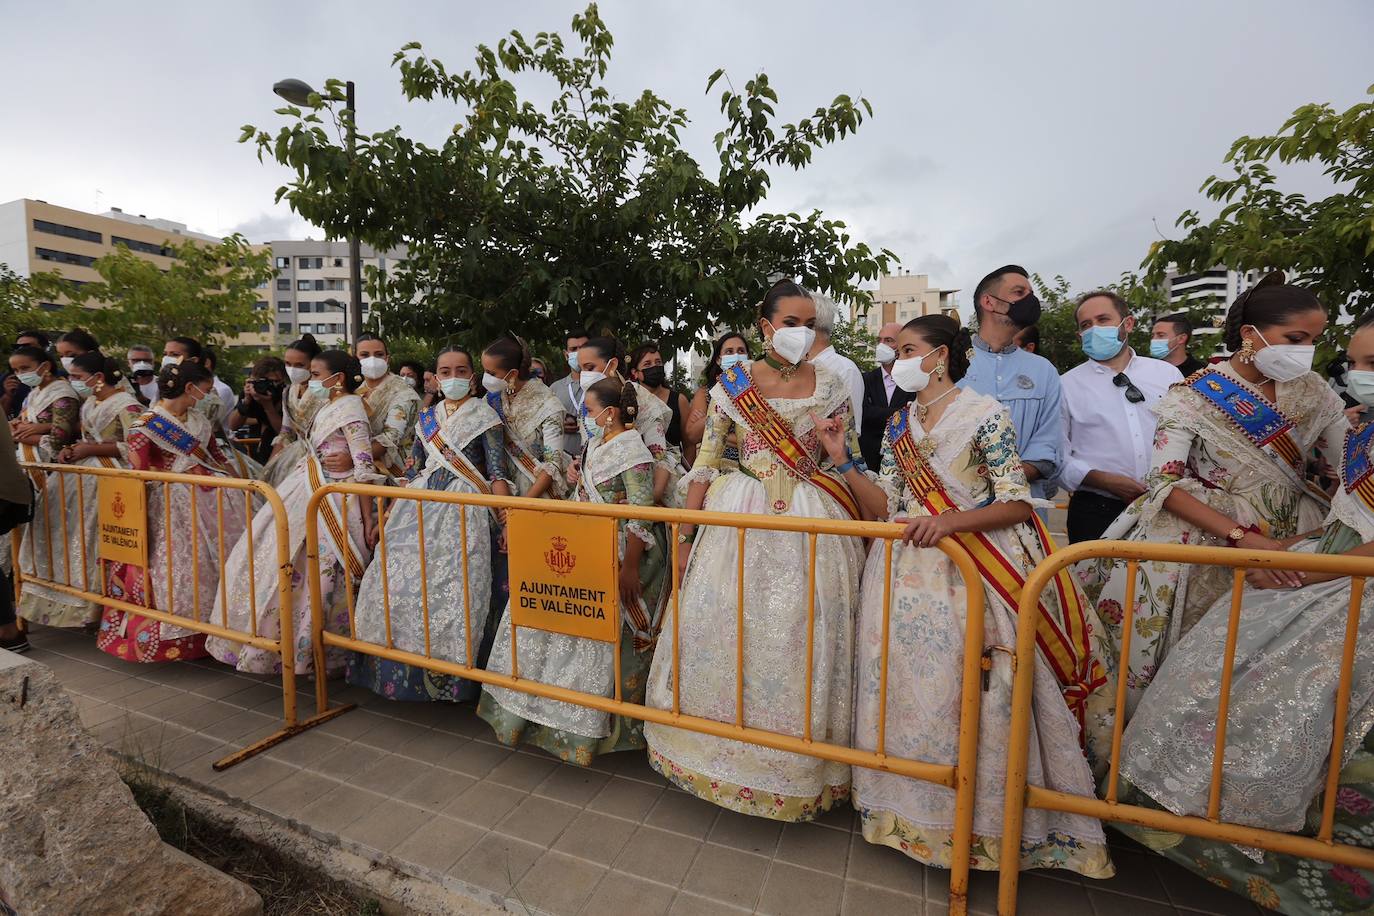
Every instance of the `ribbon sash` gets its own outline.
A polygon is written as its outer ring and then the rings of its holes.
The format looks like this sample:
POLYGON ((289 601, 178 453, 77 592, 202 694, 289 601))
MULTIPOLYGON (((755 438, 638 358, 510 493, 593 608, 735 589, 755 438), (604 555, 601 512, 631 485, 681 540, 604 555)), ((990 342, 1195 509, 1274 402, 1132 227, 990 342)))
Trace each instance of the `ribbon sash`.
POLYGON ((1361 426, 1348 430, 1346 434, 1340 475, 1346 492, 1357 496, 1368 510, 1374 513, 1374 461, 1371 461, 1370 452, 1371 443, 1374 443, 1374 422, 1368 422, 1361 426))
MULTIPOLYGON (((1087 696, 1107 682, 1106 673, 1101 664, 1091 653, 1086 613, 1069 571, 1066 567, 1058 572, 1053 581, 1062 611, 1061 622, 1040 597, 1036 637, 1037 643, 1060 684, 1066 701, 1082 725, 1087 696)), ((933 516, 956 510, 956 506, 935 469, 926 459, 911 430, 908 408, 903 408, 892 415, 888 425, 888 434, 897 464, 907 486, 933 516)), ((982 574, 984 582, 1001 596, 1014 611, 1018 608, 1025 581, 1024 576, 985 532, 963 531, 950 535, 967 551, 982 574)), ((1032 512, 1031 523, 1043 551, 1048 556, 1055 548, 1053 540, 1038 517, 1032 512)))
POLYGON ((1230 377, 1213 369, 1207 369, 1194 376, 1187 384, 1206 403, 1215 409, 1236 429, 1277 466, 1301 489, 1308 489, 1303 472, 1305 456, 1291 434, 1296 425, 1275 407, 1230 377))
POLYGON ((170 449, 193 459, 212 472, 234 476, 231 470, 216 460, 204 447, 196 435, 165 416, 155 412, 149 412, 140 417, 141 425, 146 433, 151 433, 154 438, 170 449))
POLYGON ((835 500, 852 519, 860 520, 862 515, 855 498, 841 478, 833 473, 821 470, 804 446, 796 438, 792 429, 753 385, 749 375, 739 366, 734 366, 720 374, 720 381, 727 395, 753 431, 762 438, 782 464, 795 476, 812 484, 835 500))
POLYGON ((501 397, 499 392, 490 392, 487 396, 487 402, 496 412, 502 422, 505 447, 508 454, 525 472, 532 481, 537 479, 539 473, 538 462, 529 452, 516 436, 501 404, 501 397))
MULTIPOLYGON (((360 557, 361 552, 353 542, 347 523, 347 517, 340 518, 331 497, 326 497, 319 502, 320 514, 324 521, 327 535, 335 548, 335 553, 343 564, 348 574, 356 581, 364 576, 365 566, 360 557)), ((313 453, 307 456, 306 462, 309 480, 312 492, 324 485, 324 475, 318 460, 313 453)))
POLYGON ((491 495, 492 490, 489 483, 477 470, 461 451, 452 447, 443 436, 442 426, 437 415, 440 405, 436 405, 420 412, 418 424, 425 441, 433 448, 450 471, 466 480, 480 493, 491 495))

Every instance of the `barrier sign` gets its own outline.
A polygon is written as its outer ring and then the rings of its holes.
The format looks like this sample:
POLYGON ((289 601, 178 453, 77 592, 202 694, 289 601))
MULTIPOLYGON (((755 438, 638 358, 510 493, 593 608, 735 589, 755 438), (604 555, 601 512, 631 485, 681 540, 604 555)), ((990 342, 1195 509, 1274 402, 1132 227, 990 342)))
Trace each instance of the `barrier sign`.
POLYGON ((145 482, 140 479, 125 479, 101 476, 98 480, 98 501, 99 559, 147 567, 147 519, 145 482))
POLYGON ((510 606, 513 624, 607 642, 618 642, 620 628, 616 591, 616 566, 617 528, 615 519, 513 509, 508 516, 510 606))

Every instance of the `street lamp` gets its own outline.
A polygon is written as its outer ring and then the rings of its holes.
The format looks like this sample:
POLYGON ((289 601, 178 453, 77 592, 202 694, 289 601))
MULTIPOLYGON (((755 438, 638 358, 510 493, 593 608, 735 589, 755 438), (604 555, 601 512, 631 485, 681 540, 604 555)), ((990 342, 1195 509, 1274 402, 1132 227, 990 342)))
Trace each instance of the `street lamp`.
MULTIPOLYGON (((350 341, 355 344, 363 329, 361 291, 361 266, 360 241, 354 231, 348 239, 350 256, 350 298, 348 323, 351 328, 350 341)), ((293 105, 309 106, 310 96, 316 92, 309 84, 297 79, 284 79, 274 84, 273 92, 293 105)), ((350 162, 350 185, 354 163, 356 133, 355 84, 347 80, 345 109, 348 113, 346 139, 350 162)))

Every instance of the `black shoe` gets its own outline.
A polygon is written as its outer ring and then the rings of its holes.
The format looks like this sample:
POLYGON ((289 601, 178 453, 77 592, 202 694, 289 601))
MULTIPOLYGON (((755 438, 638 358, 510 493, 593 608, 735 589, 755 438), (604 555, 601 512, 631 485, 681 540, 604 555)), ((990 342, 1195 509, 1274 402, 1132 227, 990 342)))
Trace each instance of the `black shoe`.
POLYGON ((11 639, 0 639, 0 649, 6 650, 16 653, 21 654, 29 651, 31 647, 26 635, 22 632, 11 639))

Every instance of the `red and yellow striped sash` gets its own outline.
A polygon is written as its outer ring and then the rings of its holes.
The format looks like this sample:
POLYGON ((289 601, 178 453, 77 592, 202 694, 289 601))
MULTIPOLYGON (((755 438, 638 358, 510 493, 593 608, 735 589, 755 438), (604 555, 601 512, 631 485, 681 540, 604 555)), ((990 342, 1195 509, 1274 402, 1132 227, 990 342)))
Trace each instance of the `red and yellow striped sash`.
MULTIPOLYGON (((360 580, 364 574, 365 566, 355 552, 346 525, 346 519, 341 521, 330 498, 326 497, 319 502, 321 515, 345 569, 353 579, 360 580)), ((312 458, 306 462, 312 491, 317 490, 324 484, 318 462, 312 458)))

